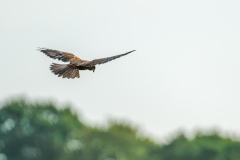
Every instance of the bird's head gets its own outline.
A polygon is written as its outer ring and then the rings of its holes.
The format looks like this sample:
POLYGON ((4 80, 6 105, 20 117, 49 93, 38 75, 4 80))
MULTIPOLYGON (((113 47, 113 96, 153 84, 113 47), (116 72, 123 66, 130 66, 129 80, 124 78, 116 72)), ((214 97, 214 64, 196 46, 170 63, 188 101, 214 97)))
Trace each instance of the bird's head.
POLYGON ((96 67, 94 66, 92 66, 91 69, 93 72, 95 71, 96 67))

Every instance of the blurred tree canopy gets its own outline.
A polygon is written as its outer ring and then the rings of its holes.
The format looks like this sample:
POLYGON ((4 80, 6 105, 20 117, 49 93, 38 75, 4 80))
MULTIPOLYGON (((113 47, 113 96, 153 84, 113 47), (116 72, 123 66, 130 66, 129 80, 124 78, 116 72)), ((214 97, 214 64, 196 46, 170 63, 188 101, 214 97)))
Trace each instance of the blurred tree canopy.
POLYGON ((178 136, 168 144, 160 144, 149 138, 139 134, 137 129, 126 123, 112 123, 107 127, 91 127, 83 124, 76 114, 73 114, 69 108, 59 109, 52 103, 29 103, 21 99, 5 103, 0 109, 0 160, 61 160, 235 160, 240 159, 240 142, 231 140, 227 138, 223 138, 216 133, 211 135, 197 134, 194 139, 188 139, 183 134, 178 136))

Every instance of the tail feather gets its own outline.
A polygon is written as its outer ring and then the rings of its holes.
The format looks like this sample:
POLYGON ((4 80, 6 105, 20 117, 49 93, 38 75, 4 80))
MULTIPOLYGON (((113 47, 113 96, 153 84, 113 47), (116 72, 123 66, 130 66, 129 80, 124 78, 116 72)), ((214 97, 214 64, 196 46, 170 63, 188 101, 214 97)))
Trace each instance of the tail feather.
POLYGON ((60 64, 52 63, 50 67, 50 69, 54 74, 60 76, 58 77, 66 78, 70 78, 75 79, 73 78, 77 78, 81 77, 79 75, 79 69, 74 66, 70 64, 60 64))
POLYGON ((79 71, 78 70, 76 71, 77 70, 72 70, 71 74, 69 71, 69 75, 72 77, 79 77, 79 71))
POLYGON ((66 67, 61 70, 58 72, 58 76, 61 77, 61 75, 64 79, 65 77, 62 76, 70 71, 69 70, 68 66, 67 65, 66 67))
POLYGON ((71 73, 75 71, 75 69, 68 68, 65 72, 64 72, 62 77, 64 78, 68 77, 66 78, 71 77, 72 77, 71 73))
POLYGON ((76 76, 75 72, 76 74, 75 70, 70 70, 72 71, 69 71, 68 75, 72 77, 76 77, 75 74, 76 76))
POLYGON ((80 77, 79 70, 77 71, 75 71, 73 75, 74 76, 76 77, 80 77))
POLYGON ((55 74, 59 74, 60 73, 64 70, 67 65, 59 64, 57 64, 53 63, 50 68, 55 74))

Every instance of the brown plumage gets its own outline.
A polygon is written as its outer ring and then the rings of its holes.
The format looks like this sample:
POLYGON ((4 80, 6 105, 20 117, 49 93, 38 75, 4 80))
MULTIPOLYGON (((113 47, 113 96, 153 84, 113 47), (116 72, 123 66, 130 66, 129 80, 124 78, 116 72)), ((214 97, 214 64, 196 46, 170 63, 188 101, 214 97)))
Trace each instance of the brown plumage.
POLYGON ((80 77, 79 70, 91 70, 94 72, 96 68, 95 64, 96 65, 99 65, 113 60, 126 55, 130 53, 135 51, 135 50, 122 54, 110 57, 95 59, 91 61, 83 60, 71 53, 63 52, 61 51, 44 48, 40 48, 38 49, 41 53, 42 52, 51 58, 60 60, 64 62, 71 62, 68 64, 60 64, 52 63, 50 67, 50 70, 56 75, 63 78, 78 78, 80 77))

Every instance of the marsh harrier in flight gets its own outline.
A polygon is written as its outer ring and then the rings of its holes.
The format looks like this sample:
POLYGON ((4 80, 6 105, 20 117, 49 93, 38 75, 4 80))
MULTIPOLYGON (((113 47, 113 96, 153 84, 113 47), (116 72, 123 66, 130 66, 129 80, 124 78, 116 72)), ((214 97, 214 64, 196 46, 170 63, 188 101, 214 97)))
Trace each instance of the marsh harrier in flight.
POLYGON ((50 66, 50 70, 56 75, 58 75, 58 77, 67 78, 72 78, 72 79, 80 77, 79 70, 91 70, 94 72, 96 68, 96 65, 100 65, 101 64, 106 63, 113 60, 126 55, 130 53, 136 51, 134 50, 130 51, 126 53, 117 55, 115 56, 97 59, 95 59, 91 61, 83 60, 71 53, 63 52, 61 51, 44 48, 41 48, 37 49, 41 52, 42 52, 51 58, 60 60, 64 62, 71 62, 68 64, 60 64, 52 63, 50 66))

